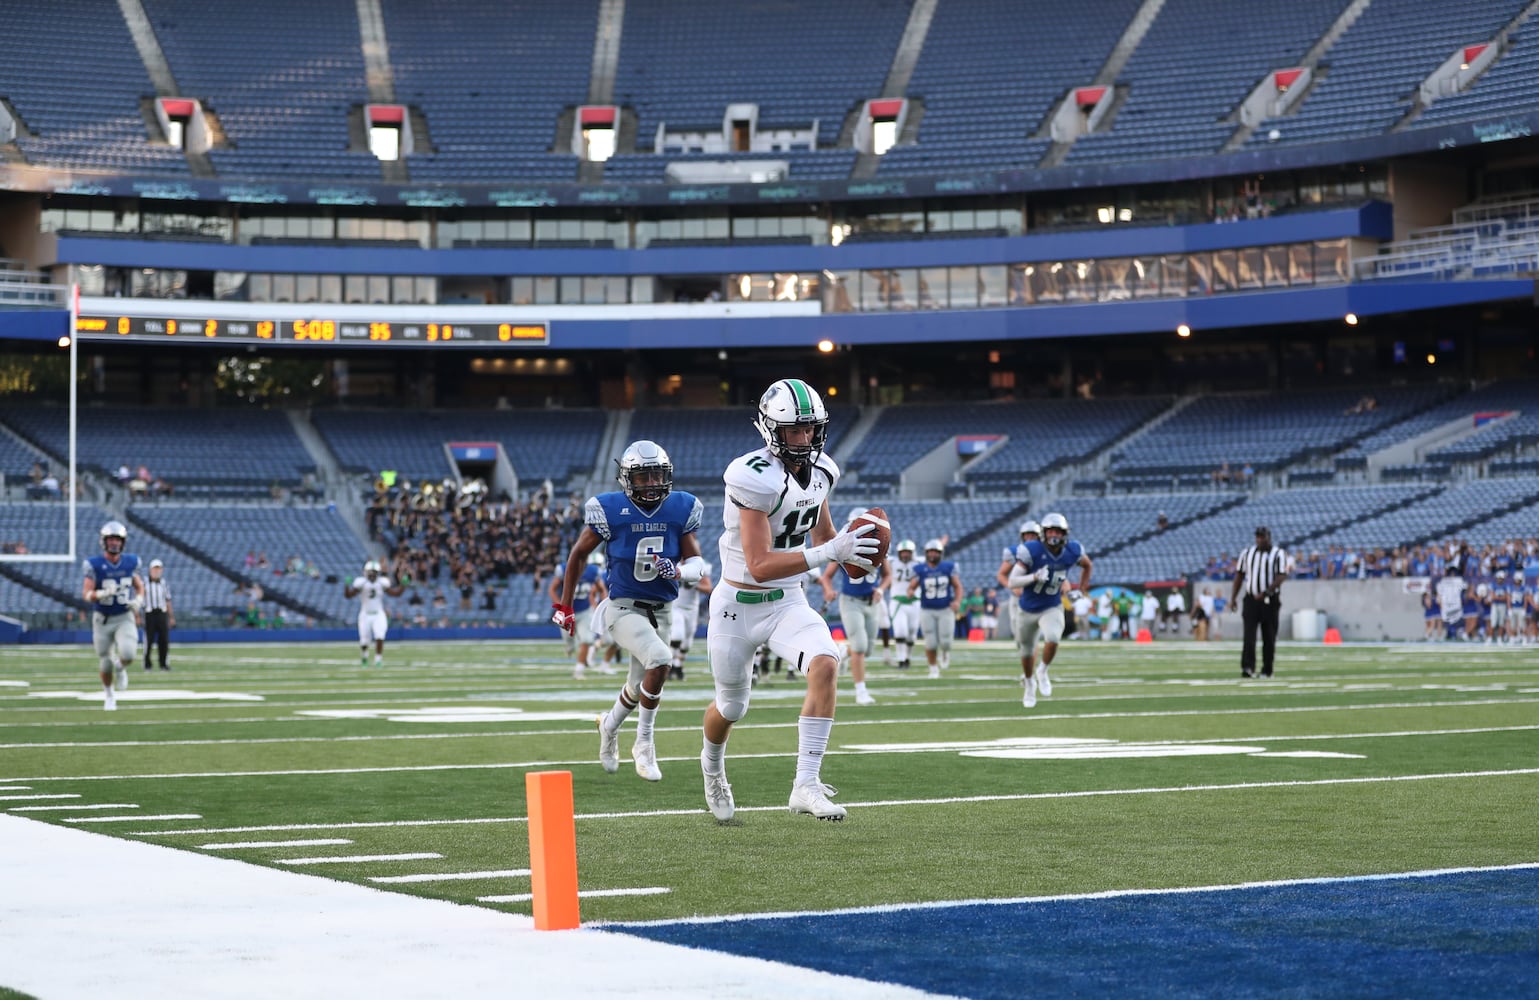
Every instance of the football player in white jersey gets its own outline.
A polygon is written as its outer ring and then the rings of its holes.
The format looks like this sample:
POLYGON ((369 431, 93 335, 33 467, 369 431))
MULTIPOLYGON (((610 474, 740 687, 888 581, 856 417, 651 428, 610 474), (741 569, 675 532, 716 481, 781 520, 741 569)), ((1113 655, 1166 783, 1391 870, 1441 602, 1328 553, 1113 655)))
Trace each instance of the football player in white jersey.
POLYGON ((684 660, 691 648, 698 628, 700 613, 701 595, 708 595, 712 589, 711 566, 707 561, 703 566, 700 578, 695 583, 685 583, 681 581, 679 595, 674 604, 672 616, 671 646, 673 650, 673 663, 669 675, 670 679, 684 679, 684 660))
POLYGON ((917 640, 919 629, 919 607, 917 599, 909 595, 909 584, 914 578, 916 543, 911 540, 902 540, 898 544, 894 553, 888 557, 888 564, 891 600, 890 614, 891 632, 898 649, 898 669, 908 669, 910 665, 910 650, 917 640))
POLYGON ((827 504, 840 475, 836 463, 824 453, 829 416, 819 395, 801 379, 780 379, 760 397, 755 424, 766 446, 732 460, 724 474, 726 496, 720 579, 710 595, 708 643, 716 696, 706 710, 701 759, 707 805, 718 822, 732 819, 736 807, 724 767, 724 749, 732 726, 746 714, 752 689, 751 662, 761 642, 807 677, 808 687, 799 719, 797 765, 789 802, 790 812, 828 820, 844 820, 847 810, 828 800, 834 789, 822 783, 820 769, 833 724, 839 652, 825 620, 808 604, 802 583, 807 571, 834 561, 871 571, 878 540, 864 536, 876 527, 870 523, 836 534, 827 504))
POLYGON ((365 563, 363 575, 355 578, 345 586, 344 597, 361 596, 358 624, 360 650, 360 666, 367 666, 369 644, 372 639, 375 647, 374 666, 382 666, 384 645, 388 622, 383 600, 384 596, 399 597, 404 591, 404 586, 393 582, 389 576, 383 574, 381 564, 374 559, 365 563))

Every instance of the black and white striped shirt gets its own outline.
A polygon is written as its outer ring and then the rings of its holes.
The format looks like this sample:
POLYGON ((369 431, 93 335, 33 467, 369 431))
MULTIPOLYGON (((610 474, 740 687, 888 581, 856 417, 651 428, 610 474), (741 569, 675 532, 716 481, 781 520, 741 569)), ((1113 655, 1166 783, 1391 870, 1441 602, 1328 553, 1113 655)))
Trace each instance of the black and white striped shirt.
POLYGON ((149 611, 168 611, 170 598, 169 588, 165 581, 151 579, 145 581, 145 589, 144 610, 149 611))
POLYGON ((1265 552, 1252 545, 1241 551, 1236 563, 1236 573, 1241 578, 1244 595, 1260 598, 1275 591, 1289 564, 1283 548, 1275 545, 1265 552))

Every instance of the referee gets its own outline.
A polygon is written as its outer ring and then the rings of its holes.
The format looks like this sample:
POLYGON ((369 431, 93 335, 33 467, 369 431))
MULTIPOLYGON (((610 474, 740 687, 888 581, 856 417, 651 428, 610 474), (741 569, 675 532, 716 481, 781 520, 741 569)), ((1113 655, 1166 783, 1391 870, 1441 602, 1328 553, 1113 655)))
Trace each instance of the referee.
POLYGON ((1255 530, 1255 544, 1244 549, 1237 558, 1235 579, 1230 602, 1232 607, 1244 589, 1243 615, 1244 637, 1241 660, 1242 677, 1256 677, 1256 634, 1259 627, 1262 643, 1262 677, 1272 677, 1280 610, 1280 588, 1287 574, 1286 555, 1282 549, 1273 546, 1270 531, 1266 526, 1258 526, 1255 530))
POLYGON ((149 565, 149 575, 145 587, 144 608, 145 650, 144 671, 152 670, 150 657, 152 647, 157 647, 160 670, 169 670, 168 660, 169 630, 174 624, 174 616, 169 589, 163 578, 163 561, 154 558, 149 565))

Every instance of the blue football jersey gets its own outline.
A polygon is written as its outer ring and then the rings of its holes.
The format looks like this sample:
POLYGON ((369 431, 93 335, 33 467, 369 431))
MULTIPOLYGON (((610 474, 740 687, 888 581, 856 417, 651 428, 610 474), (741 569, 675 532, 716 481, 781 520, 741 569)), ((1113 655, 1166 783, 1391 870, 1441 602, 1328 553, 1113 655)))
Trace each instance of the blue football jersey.
POLYGON ((1023 588, 1019 601, 1020 608, 1029 612, 1042 612, 1061 605, 1060 594, 1070 569, 1075 566, 1084 555, 1083 547, 1077 540, 1069 539, 1055 557, 1041 541, 1026 542, 1016 547, 1016 560, 1031 571, 1046 567, 1050 570, 1048 579, 1028 584, 1023 588))
MULTIPOLYGON (((594 583, 599 580, 601 572, 597 565, 589 564, 584 567, 574 590, 572 605, 574 612, 586 611, 591 605, 591 597, 594 583)), ((557 563, 553 575, 555 580, 559 581, 564 578, 566 563, 557 563)))
POLYGON ((612 491, 590 498, 585 507, 585 524, 606 541, 607 570, 606 581, 611 597, 653 602, 672 602, 678 595, 678 582, 657 576, 655 561, 660 556, 679 562, 683 535, 697 532, 704 509, 694 494, 678 491, 671 492, 652 512, 647 512, 622 491, 612 491))
POLYGON ((954 561, 944 559, 932 566, 927 561, 914 564, 913 577, 919 581, 918 593, 921 608, 940 608, 949 607, 955 595, 950 579, 955 573, 954 561))
POLYGON ((108 580, 117 581, 117 590, 104 600, 99 596, 92 609, 109 617, 129 612, 129 602, 134 594, 131 580, 137 573, 140 563, 139 556, 123 552, 115 565, 103 555, 94 555, 83 561, 84 577, 93 578, 98 589, 108 580))
POLYGON ((880 576, 880 569, 863 575, 859 581, 852 580, 848 573, 841 564, 836 572, 841 579, 840 592, 845 595, 862 598, 869 598, 874 591, 876 583, 880 576))

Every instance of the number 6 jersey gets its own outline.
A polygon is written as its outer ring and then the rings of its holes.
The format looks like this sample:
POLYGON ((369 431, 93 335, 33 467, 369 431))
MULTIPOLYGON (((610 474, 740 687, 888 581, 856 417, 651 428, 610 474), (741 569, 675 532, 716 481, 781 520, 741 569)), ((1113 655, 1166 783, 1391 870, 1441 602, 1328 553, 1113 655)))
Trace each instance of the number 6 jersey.
POLYGON ((697 532, 702 516, 702 504, 689 492, 672 491, 651 511, 638 504, 623 491, 612 491, 589 498, 585 506, 585 524, 606 541, 607 569, 606 584, 611 598, 624 598, 665 603, 674 601, 678 594, 678 580, 658 577, 655 561, 660 556, 679 563, 683 536, 697 532))
POLYGON ((769 517, 773 550, 800 550, 816 525, 823 505, 830 497, 839 477, 838 465, 826 454, 820 453, 810 471, 807 486, 803 487, 766 447, 736 458, 724 472, 726 499, 723 518, 725 530, 719 548, 722 565, 721 579, 769 587, 800 587, 802 573, 772 580, 755 580, 747 569, 741 541, 740 509, 761 510, 769 517))

